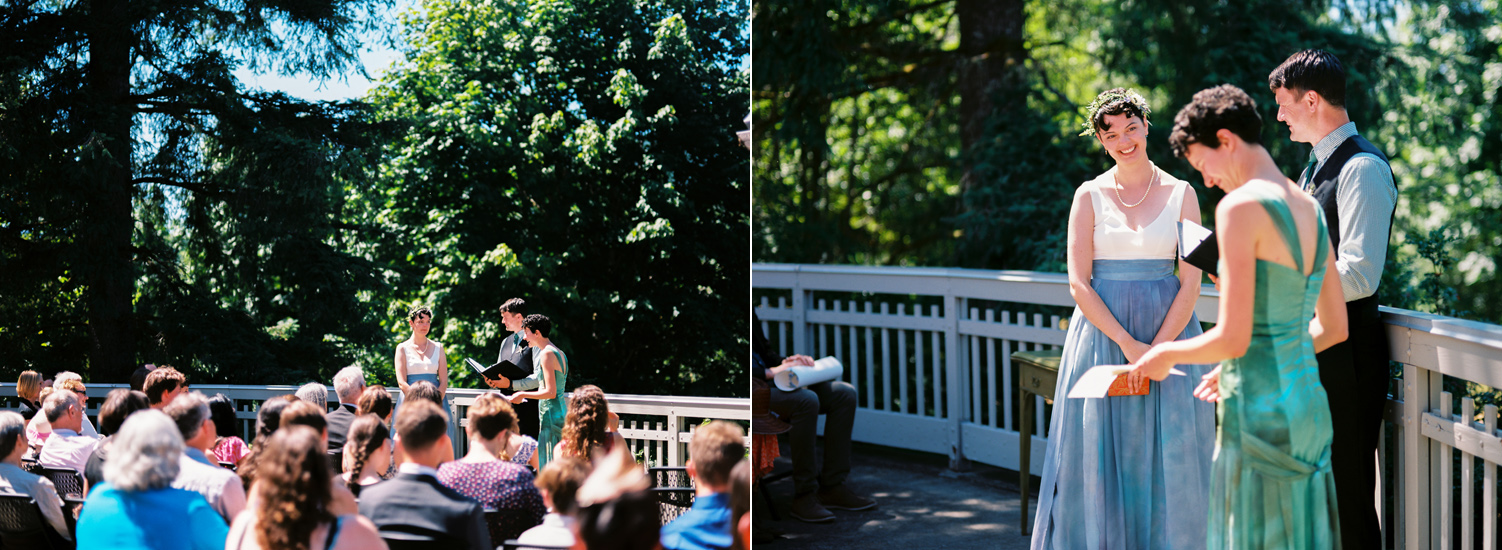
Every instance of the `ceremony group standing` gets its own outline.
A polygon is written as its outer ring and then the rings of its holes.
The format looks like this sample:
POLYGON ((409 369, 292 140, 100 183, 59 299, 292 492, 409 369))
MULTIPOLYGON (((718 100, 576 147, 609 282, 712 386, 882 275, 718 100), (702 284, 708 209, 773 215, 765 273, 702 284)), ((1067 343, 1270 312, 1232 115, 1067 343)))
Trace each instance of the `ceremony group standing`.
POLYGON ((1194 189, 1151 163, 1146 145, 1151 108, 1139 94, 1120 88, 1103 92, 1091 106, 1083 134, 1098 140, 1116 166, 1079 188, 1070 211, 1068 257, 1070 288, 1077 303, 1062 354, 1057 395, 1065 396, 1084 372, 1095 366, 1130 364, 1121 381, 1129 388, 1148 380, 1148 394, 1055 401, 1031 547, 1040 549, 1306 548, 1382 548, 1373 499, 1377 440, 1387 391, 1387 343, 1377 314, 1378 292, 1396 201, 1396 187, 1385 155, 1358 134, 1345 109, 1345 70, 1328 51, 1297 52, 1271 72, 1268 84, 1292 140, 1314 145, 1298 181, 1285 178, 1263 145, 1263 124, 1255 103, 1243 90, 1228 84, 1200 91, 1175 117, 1169 140, 1173 152, 1226 194, 1214 208, 1219 261, 1212 276, 1221 293, 1216 326, 1203 332, 1193 312, 1202 271, 1181 259, 1175 221, 1200 222, 1194 189))

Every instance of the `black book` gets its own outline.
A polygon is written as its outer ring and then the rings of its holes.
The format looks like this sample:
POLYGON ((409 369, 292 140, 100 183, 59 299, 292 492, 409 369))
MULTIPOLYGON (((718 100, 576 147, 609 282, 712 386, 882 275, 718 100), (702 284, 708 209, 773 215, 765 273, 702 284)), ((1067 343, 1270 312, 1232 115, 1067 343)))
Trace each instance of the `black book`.
POLYGON ((511 380, 521 379, 531 375, 531 370, 523 368, 508 360, 502 360, 487 367, 471 358, 466 358, 465 361, 468 366, 483 377, 490 380, 499 380, 503 378, 511 380))
POLYGON ((1209 274, 1218 276, 1218 268, 1219 254, 1217 238, 1213 231, 1193 221, 1183 220, 1178 222, 1178 247, 1182 258, 1185 262, 1198 268, 1209 274))

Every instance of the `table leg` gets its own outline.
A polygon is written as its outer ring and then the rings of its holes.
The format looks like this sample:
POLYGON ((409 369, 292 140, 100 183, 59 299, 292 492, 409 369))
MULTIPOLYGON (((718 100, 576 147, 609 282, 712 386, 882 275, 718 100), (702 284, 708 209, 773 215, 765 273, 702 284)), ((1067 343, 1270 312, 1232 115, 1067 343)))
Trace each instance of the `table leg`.
POLYGON ((1021 529, 1024 536, 1030 535, 1029 509, 1028 505, 1030 494, 1030 445, 1031 441, 1033 408, 1032 401, 1028 398, 1033 394, 1023 388, 1020 392, 1020 419, 1019 431, 1020 435, 1019 448, 1019 481, 1021 496, 1021 529))

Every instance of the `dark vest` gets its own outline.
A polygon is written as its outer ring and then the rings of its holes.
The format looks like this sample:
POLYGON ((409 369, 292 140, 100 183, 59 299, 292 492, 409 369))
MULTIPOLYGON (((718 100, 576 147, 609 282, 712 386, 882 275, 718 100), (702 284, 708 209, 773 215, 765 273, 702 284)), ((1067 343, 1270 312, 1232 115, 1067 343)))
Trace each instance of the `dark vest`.
MULTIPOLYGON (((1345 140, 1328 158, 1312 179, 1313 195, 1323 209, 1332 240, 1332 252, 1337 251, 1341 241, 1339 216, 1337 204, 1338 176, 1345 164, 1356 154, 1367 153, 1374 155, 1385 164, 1389 162, 1386 156, 1372 144, 1359 135, 1353 135, 1345 140)), ((1379 309, 1380 285, 1372 296, 1348 302, 1347 307, 1349 320, 1352 325, 1380 323, 1379 309)), ((1391 230, 1394 211, 1389 213, 1389 237, 1391 230)))

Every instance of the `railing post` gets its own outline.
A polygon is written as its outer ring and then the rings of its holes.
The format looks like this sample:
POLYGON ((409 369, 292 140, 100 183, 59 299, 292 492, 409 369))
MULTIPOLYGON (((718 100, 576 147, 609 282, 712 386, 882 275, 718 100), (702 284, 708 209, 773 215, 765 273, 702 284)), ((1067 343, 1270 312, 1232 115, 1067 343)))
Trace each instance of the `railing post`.
POLYGON ((808 348, 808 333, 806 320, 807 296, 803 288, 801 268, 797 268, 791 293, 793 319, 791 324, 793 339, 793 353, 813 355, 813 351, 808 348))
POLYGON ((675 408, 669 408, 667 416, 667 430, 670 435, 670 439, 667 446, 667 462, 664 466, 678 467, 683 465, 683 461, 680 457, 679 428, 680 424, 679 411, 675 408))
POLYGON ((965 420, 965 412, 968 408, 966 387, 967 379, 962 369, 968 364, 966 354, 968 347, 962 344, 959 329, 961 316, 966 306, 966 299, 955 295, 952 288, 946 285, 944 297, 944 323, 946 335, 946 381, 949 441, 950 445, 950 469, 960 471, 968 469, 963 446, 963 424, 965 420))
POLYGON ((1426 411, 1430 393, 1429 378, 1425 370, 1405 362, 1403 385, 1402 443, 1404 479, 1404 548, 1415 549, 1428 547, 1430 519, 1428 512, 1430 466, 1429 445, 1420 428, 1421 415, 1426 411))

